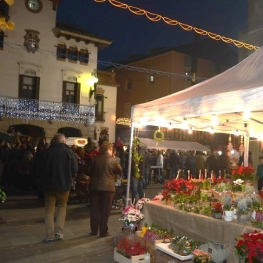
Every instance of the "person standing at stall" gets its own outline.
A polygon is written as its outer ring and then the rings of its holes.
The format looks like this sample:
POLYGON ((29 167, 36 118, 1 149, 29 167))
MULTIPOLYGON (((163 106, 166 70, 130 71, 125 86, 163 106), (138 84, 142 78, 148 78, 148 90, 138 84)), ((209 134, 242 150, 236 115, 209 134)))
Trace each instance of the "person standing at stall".
POLYGON ((110 214, 112 206, 112 201, 116 190, 115 185, 115 175, 117 174, 122 175, 122 169, 119 160, 113 157, 112 158, 113 144, 107 141, 104 141, 100 148, 101 154, 93 157, 91 169, 90 174, 90 181, 89 185, 90 195, 90 225, 91 231, 90 235, 94 236, 105 237, 110 236, 110 233, 108 231, 108 221, 110 214))
POLYGON ((74 177, 78 170, 78 164, 74 153, 66 144, 66 139, 63 133, 56 133, 53 138, 50 147, 44 152, 43 156, 42 165, 40 171, 40 184, 41 188, 44 192, 45 200, 45 217, 46 237, 44 241, 49 244, 56 240, 62 240, 64 236, 64 225, 69 194, 72 184, 72 177, 74 177), (54 223, 54 220, 56 207, 57 207, 56 219, 54 223))

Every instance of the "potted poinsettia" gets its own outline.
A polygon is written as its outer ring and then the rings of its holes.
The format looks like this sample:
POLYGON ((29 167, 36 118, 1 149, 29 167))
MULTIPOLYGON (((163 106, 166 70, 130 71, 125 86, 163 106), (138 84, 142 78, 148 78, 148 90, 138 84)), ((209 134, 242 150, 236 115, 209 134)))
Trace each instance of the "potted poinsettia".
POLYGON ((212 204, 212 208, 211 211, 212 217, 213 217, 217 219, 221 219, 222 217, 223 211, 222 207, 222 203, 220 202, 216 202, 212 204))
POLYGON ((263 232, 262 232, 255 230, 254 232, 250 233, 245 233, 235 239, 238 241, 235 247, 239 258, 240 259, 247 263, 259 263, 263 262, 263 232))

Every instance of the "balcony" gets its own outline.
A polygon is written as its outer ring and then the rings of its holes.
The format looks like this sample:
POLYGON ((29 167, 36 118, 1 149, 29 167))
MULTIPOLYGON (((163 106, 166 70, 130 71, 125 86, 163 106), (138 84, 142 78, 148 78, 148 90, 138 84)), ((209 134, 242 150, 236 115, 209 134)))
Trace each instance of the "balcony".
POLYGON ((93 106, 82 105, 70 103, 58 102, 44 101, 29 99, 20 98, 6 97, 0 96, 0 118, 18 118, 39 120, 56 121, 75 122, 87 124, 93 124, 95 121, 95 107, 93 106))

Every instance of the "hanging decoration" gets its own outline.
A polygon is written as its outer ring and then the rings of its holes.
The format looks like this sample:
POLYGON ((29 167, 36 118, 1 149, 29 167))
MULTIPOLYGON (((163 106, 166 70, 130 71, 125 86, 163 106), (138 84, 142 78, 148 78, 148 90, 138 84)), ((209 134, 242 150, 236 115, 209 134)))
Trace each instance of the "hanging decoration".
POLYGON ((82 105, 69 103, 57 102, 43 101, 30 99, 18 98, 4 97, 0 97, 0 117, 32 119, 39 120, 56 121, 77 122, 87 124, 93 124, 95 121, 95 107, 93 106, 82 105))
POLYGON ((123 9, 127 9, 132 13, 136 15, 140 15, 140 16, 144 15, 150 20, 154 22, 157 22, 162 20, 167 24, 173 26, 177 26, 179 25, 183 30, 188 31, 195 31, 195 33, 205 36, 207 36, 214 40, 221 40, 226 43, 232 43, 237 47, 239 48, 244 47, 250 50, 257 50, 259 47, 246 43, 236 40, 214 33, 207 31, 203 29, 199 28, 171 19, 167 17, 164 17, 159 14, 156 14, 140 8, 138 7, 133 6, 129 6, 129 5, 116 0, 93 0, 96 2, 100 3, 108 1, 111 4, 115 7, 121 8, 123 9))
MULTIPOLYGON (((9 20, 9 18, 7 14, 6 13, 6 17, 0 17, 0 30, 4 30, 2 31, 9 30, 13 30, 15 27, 15 23, 7 20, 9 20)), ((7 2, 5 3, 10 6, 14 4, 14 0, 1 0, 7 2)), ((2 1, 0 0, 0 2, 2 1)))
POLYGON ((119 118, 116 120, 116 124, 123 125, 131 127, 131 122, 130 118, 119 118))
POLYGON ((159 128, 159 130, 156 130, 153 135, 154 140, 158 142, 160 142, 164 140, 164 135, 163 130, 162 132, 159 128))
POLYGON ((231 135, 229 135, 228 141, 229 141, 227 146, 227 150, 229 150, 231 152, 233 150, 233 146, 231 141, 232 139, 231 140, 231 135))

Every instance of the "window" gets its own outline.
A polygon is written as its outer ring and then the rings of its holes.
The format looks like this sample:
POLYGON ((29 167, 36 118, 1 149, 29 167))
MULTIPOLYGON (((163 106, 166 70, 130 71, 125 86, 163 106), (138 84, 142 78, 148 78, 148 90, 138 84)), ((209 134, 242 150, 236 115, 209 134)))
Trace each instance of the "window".
POLYGON ((57 60, 65 61, 65 59, 67 56, 67 52, 66 45, 64 43, 60 43, 59 45, 58 43, 57 50, 57 60))
POLYGON ((132 81, 129 77, 129 79, 125 79, 125 88, 126 90, 130 90, 132 87, 132 81))
POLYGON ((68 103, 72 103, 79 104, 79 100, 80 94, 79 96, 80 90, 80 84, 78 83, 64 81, 63 84, 63 99, 62 97, 63 102, 68 103))
POLYGON ((80 64, 88 64, 89 58, 89 54, 87 49, 80 49, 79 54, 79 58, 80 64))
POLYGON ((76 46, 70 46, 68 50, 68 58, 70 62, 75 62, 75 64, 78 58, 78 51, 76 46))
POLYGON ((150 79, 149 80, 150 84, 153 84, 155 81, 155 76, 154 75, 150 75, 150 79))
POLYGON ((131 112, 131 103, 129 102, 127 103, 125 103, 124 106, 124 118, 130 118, 131 112))
POLYGON ((19 97, 22 98, 35 99, 39 99, 39 90, 40 78, 38 77, 34 77, 22 75, 20 75, 19 86, 19 97))
POLYGON ((95 120, 98 121, 105 121, 104 118, 104 95, 98 94, 96 94, 96 98, 97 104, 95 106, 95 120))
POLYGON ((0 50, 3 50, 4 40, 4 32, 0 30, 0 50))

